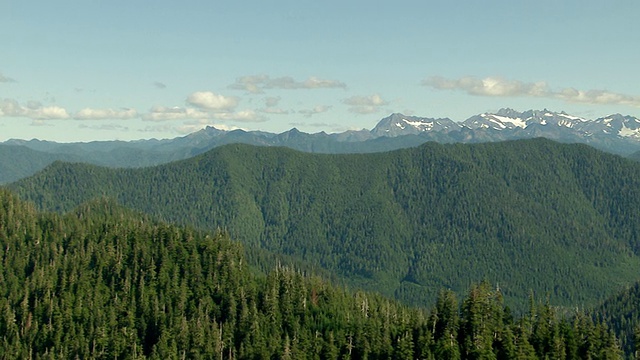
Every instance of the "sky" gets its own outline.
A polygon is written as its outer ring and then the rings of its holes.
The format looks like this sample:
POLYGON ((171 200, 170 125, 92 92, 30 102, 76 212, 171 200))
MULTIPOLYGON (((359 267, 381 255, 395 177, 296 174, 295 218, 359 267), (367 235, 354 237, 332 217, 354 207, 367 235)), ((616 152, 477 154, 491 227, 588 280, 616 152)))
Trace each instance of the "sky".
POLYGON ((211 126, 222 129, 259 130, 280 133, 295 127, 307 133, 370 129, 391 113, 462 121, 471 116, 508 107, 519 111, 547 109, 592 119, 616 113, 640 117, 640 1, 632 0, 405 1, 381 2, 353 0, 332 1, 100 0, 0 0, 0 140, 34 138, 61 142, 174 138, 211 126))

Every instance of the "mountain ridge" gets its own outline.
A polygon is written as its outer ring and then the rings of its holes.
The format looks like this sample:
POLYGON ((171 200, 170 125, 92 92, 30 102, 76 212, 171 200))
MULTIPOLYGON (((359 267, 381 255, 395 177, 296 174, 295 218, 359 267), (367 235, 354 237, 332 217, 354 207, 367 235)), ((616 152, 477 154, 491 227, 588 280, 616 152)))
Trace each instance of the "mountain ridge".
POLYGON ((447 144, 427 143, 418 147, 383 153, 357 154, 309 154, 285 148, 266 148, 240 144, 227 145, 186 160, 142 169, 111 169, 84 164, 55 163, 33 177, 11 184, 10 188, 47 210, 65 211, 95 197, 108 196, 127 206, 167 221, 204 228, 223 228, 244 243, 301 259, 350 279, 350 284, 416 303, 429 300, 426 289, 441 288, 461 289, 485 277, 500 282, 506 299, 523 306, 530 288, 523 279, 532 276, 536 279, 532 288, 538 293, 549 293, 561 303, 593 303, 594 298, 635 279, 640 266, 640 215, 634 211, 640 206, 640 164, 581 145, 566 145, 543 139, 478 144, 447 144))
POLYGON ((0 156, 0 167, 9 170, 0 173, 0 184, 11 182, 32 174, 54 160, 67 160, 73 158, 83 162, 112 167, 146 167, 188 158, 225 144, 240 143, 263 146, 282 146, 306 152, 321 153, 362 153, 381 152, 416 146, 429 141, 444 143, 467 143, 488 142, 543 137, 566 143, 584 143, 602 150, 628 157, 640 151, 640 120, 632 116, 616 114, 593 120, 545 109, 521 112, 506 108, 493 113, 484 113, 473 116, 462 122, 456 122, 447 118, 428 118, 394 113, 380 120, 373 129, 351 130, 340 133, 306 133, 294 128, 279 134, 261 131, 223 130, 210 126, 185 136, 160 140, 154 139, 130 141, 101 141, 70 143, 59 143, 34 139, 30 140, 10 139, 0 145, 13 147, 14 151, 26 154, 19 165, 11 155, 0 156), (17 171, 16 164, 30 171, 17 171), (40 151, 40 156, 26 149, 40 151), (50 159, 42 165, 41 159, 50 159))

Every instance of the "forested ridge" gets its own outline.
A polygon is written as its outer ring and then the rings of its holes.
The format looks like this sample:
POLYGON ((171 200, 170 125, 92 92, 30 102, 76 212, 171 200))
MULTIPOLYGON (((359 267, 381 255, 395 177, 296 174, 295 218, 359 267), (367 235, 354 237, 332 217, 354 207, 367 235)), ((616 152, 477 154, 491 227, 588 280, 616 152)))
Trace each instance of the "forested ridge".
POLYGON ((24 146, 0 144, 0 184, 4 184, 29 176, 44 168, 49 164, 57 160, 75 161, 79 161, 79 158, 71 154, 53 154, 34 150, 24 146))
POLYGON ((524 309, 529 292, 549 296, 554 305, 589 306, 637 279, 640 268, 640 245, 640 165, 634 162, 584 146, 560 144, 542 139, 487 144, 428 144, 415 148, 376 154, 329 155, 308 154, 282 148, 265 148, 242 145, 227 145, 191 159, 150 168, 113 170, 84 164, 56 163, 37 175, 10 185, 22 198, 35 202, 41 209, 65 211, 93 198, 107 196, 122 204, 173 223, 188 224, 201 229, 221 228, 252 249, 263 248, 333 272, 352 286, 381 292, 415 305, 434 302, 433 289, 450 288, 461 294, 473 283, 485 280, 500 285, 506 301, 518 310, 524 309))
POLYGON ((0 244, 2 265, 0 269, 0 359, 119 358, 328 359, 617 359, 623 356, 614 334, 603 324, 582 313, 560 318, 554 308, 531 297, 528 313, 515 317, 503 303, 501 291, 486 282, 472 285, 460 303, 451 290, 441 290, 434 305, 412 308, 371 293, 346 291, 286 266, 277 266, 266 276, 256 276, 248 270, 241 246, 222 233, 203 232, 161 223, 120 207, 107 199, 99 199, 83 205, 65 215, 41 213, 4 190, 0 190, 0 244))

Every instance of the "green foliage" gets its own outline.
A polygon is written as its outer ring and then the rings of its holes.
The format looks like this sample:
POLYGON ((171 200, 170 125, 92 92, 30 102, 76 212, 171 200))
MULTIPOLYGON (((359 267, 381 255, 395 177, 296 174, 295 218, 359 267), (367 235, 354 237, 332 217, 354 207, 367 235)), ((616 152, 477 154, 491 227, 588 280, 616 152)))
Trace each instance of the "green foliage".
POLYGON ((42 152, 31 149, 25 146, 0 144, 0 184, 5 184, 34 174, 53 162, 57 160, 61 160, 70 161, 80 159, 72 154, 61 154, 42 152))
POLYGON ((622 349, 627 353, 634 353, 637 358, 640 353, 640 283, 636 283, 617 293, 611 296, 593 311, 593 317, 598 321, 606 322, 620 340, 622 349))
MULTIPOLYGON (((541 139, 522 141, 470 145, 429 143, 417 148, 374 154, 329 155, 307 154, 287 149, 229 145, 188 160, 150 168, 113 170, 88 165, 57 163, 33 177, 10 185, 23 198, 33 201, 42 209, 65 212, 92 198, 107 196, 126 206, 173 223, 188 224, 201 229, 223 229, 251 249, 260 249, 287 256, 311 268, 323 268, 355 287, 377 291, 415 305, 434 302, 434 290, 445 286, 460 294, 475 282, 499 283, 506 302, 519 312, 526 308, 526 297, 532 288, 536 294, 549 294, 554 304, 587 306, 595 304, 603 295, 636 280, 640 262, 640 164, 581 145, 564 145, 541 139)), ((253 265, 265 260, 254 256, 259 250, 250 250, 248 261, 253 265)), ((271 263, 261 265, 266 271, 271 263)))
POLYGON ((213 234, 157 223, 102 199, 84 205, 67 215, 43 214, 4 191, 0 191, 0 244, 2 265, 0 269, 0 356, 4 359, 40 358, 259 359, 486 359, 509 358, 555 358, 555 349, 575 347, 575 354, 581 358, 617 359, 621 356, 614 337, 604 326, 585 317, 577 317, 573 322, 557 318, 550 308, 530 310, 531 316, 514 321, 503 304, 500 291, 491 289, 487 282, 473 286, 459 308, 452 291, 441 291, 436 306, 430 311, 408 307, 376 295, 360 291, 352 293, 287 267, 277 266, 265 277, 255 277, 248 269, 239 245, 220 233, 213 234), (557 331, 537 331, 543 328, 557 331))

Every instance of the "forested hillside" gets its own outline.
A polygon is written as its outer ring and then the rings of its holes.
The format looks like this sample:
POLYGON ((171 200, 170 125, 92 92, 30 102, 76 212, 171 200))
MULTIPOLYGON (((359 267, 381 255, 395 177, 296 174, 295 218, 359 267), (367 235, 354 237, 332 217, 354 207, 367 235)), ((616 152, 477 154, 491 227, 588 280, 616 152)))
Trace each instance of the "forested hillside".
POLYGON ((640 150, 639 152, 635 152, 629 155, 628 158, 629 158, 635 161, 640 161, 640 150))
POLYGON ((34 150, 24 146, 16 145, 10 145, 0 144, 0 184, 4 184, 12 181, 32 175, 41 170, 56 160, 74 161, 79 161, 80 159, 71 154, 48 153, 34 150))
POLYGON ((289 256, 336 273, 350 285, 381 292, 413 304, 428 304, 434 302, 434 289, 449 288, 461 294, 473 283, 485 280, 500 287, 507 303, 521 311, 531 290, 542 296, 548 294, 553 305, 588 306, 637 279, 640 272, 640 164, 581 145, 565 145, 542 139, 531 140, 471 145, 429 143, 416 148, 376 154, 331 155, 306 154, 286 149, 229 144, 194 158, 152 168, 115 170, 80 164, 56 163, 34 177, 12 184, 11 188, 43 209, 66 211, 92 198, 107 196, 128 207, 157 216, 165 220, 204 229, 222 228, 245 244, 289 256))
MULTIPOLYGON (((636 282, 635 284, 613 295, 594 310, 594 318, 598 321, 606 321, 609 326, 618 336, 622 346, 628 354, 633 352, 636 344, 640 342, 640 282, 636 282)), ((640 355, 639 352, 636 356, 640 355)))
POLYGON ((40 147, 36 146, 0 144, 0 184, 5 184, 34 174, 57 160, 75 162, 81 162, 110 167, 137 167, 157 165, 191 157, 204 151, 200 149, 175 147, 163 152, 163 149, 149 149, 141 145, 137 147, 135 143, 118 142, 114 141, 101 146, 97 143, 60 144, 45 142, 40 147), (32 147, 41 148, 40 150, 33 149, 32 147))
POLYGON ((255 278, 247 269, 239 244, 231 242, 224 234, 200 232, 155 222, 101 199, 83 205, 67 215, 43 214, 0 189, 0 357, 4 359, 53 358, 252 359, 456 359, 486 358, 503 359, 585 358, 618 359, 622 355, 615 338, 605 327, 580 314, 565 320, 558 318, 552 308, 532 300, 530 310, 524 317, 514 317, 502 302, 502 294, 487 283, 472 286, 460 305, 451 291, 441 290, 436 304, 428 311, 404 306, 376 295, 360 292, 351 293, 286 267, 276 267, 268 276, 255 278))

